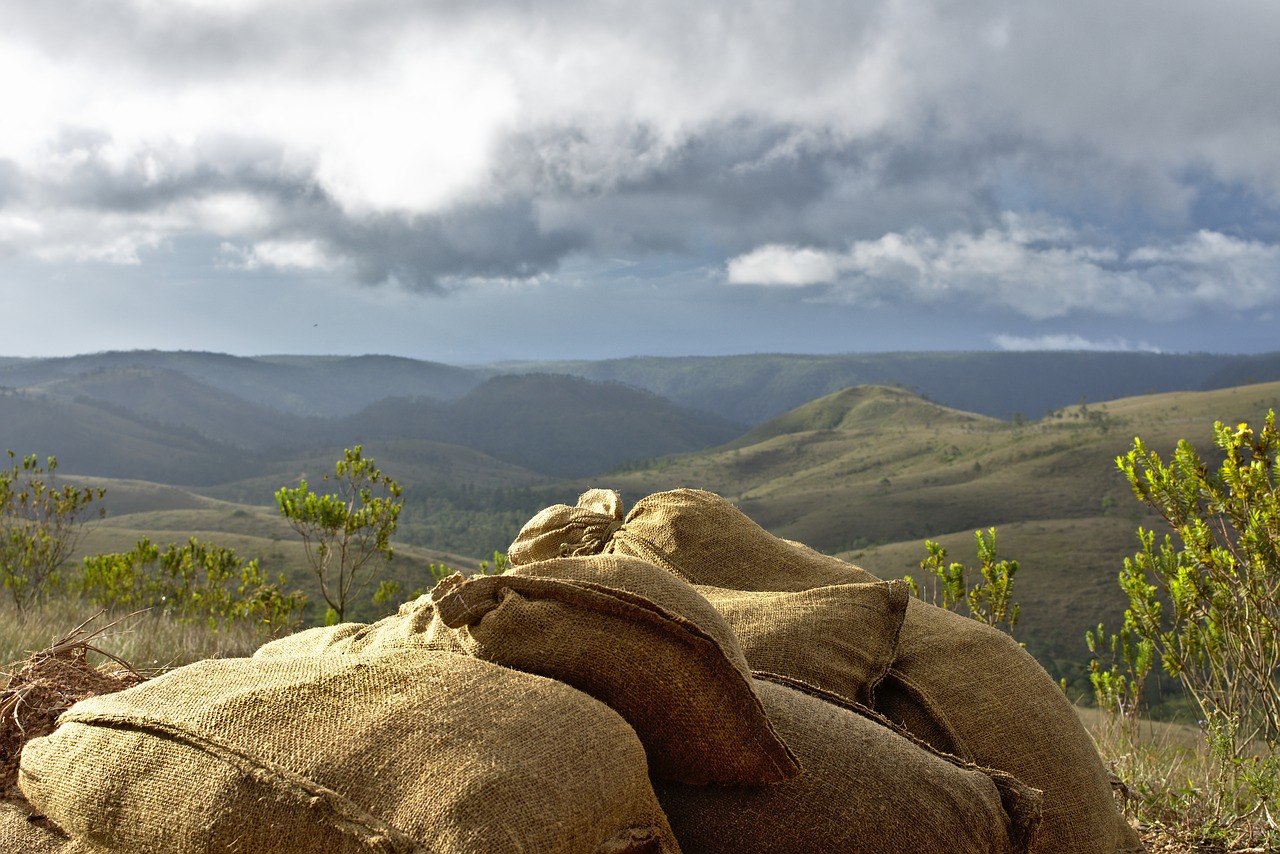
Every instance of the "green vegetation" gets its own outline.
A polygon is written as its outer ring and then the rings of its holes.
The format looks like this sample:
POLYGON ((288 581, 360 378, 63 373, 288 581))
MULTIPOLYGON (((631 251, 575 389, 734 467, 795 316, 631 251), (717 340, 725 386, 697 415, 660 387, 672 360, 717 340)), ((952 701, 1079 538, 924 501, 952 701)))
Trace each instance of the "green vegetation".
POLYGON ((1139 499, 1157 510, 1177 535, 1177 545, 1168 534, 1157 549, 1154 531, 1139 529, 1142 551, 1125 563, 1120 582, 1130 602, 1125 626, 1158 653, 1165 670, 1179 679, 1198 704, 1204 719, 1225 739, 1231 756, 1236 757, 1257 737, 1273 748, 1280 744, 1280 531, 1280 494, 1276 490, 1275 470, 1280 458, 1280 440, 1272 410, 1257 433, 1244 422, 1233 429, 1217 421, 1214 426, 1215 443, 1225 457, 1215 473, 1188 442, 1180 442, 1168 466, 1139 439, 1118 464, 1139 499))
POLYGON ((1102 625, 1086 639, 1095 656, 1091 674, 1097 704, 1107 716, 1107 735, 1133 785, 1139 817, 1171 825, 1173 834, 1195 844, 1218 844, 1231 851, 1246 846, 1280 844, 1280 831, 1272 811, 1280 801, 1280 611, 1280 494, 1275 481, 1280 445, 1273 409, 1260 430, 1214 422, 1214 441, 1223 461, 1213 470, 1189 442, 1179 441, 1168 464, 1139 438, 1116 463, 1138 499, 1158 512, 1172 530, 1158 545, 1153 531, 1139 527, 1140 552, 1125 561, 1119 580, 1129 604, 1121 630, 1108 637, 1102 625), (1185 783, 1158 773, 1171 759, 1140 739, 1146 682, 1157 659, 1168 674, 1177 677, 1198 706, 1203 743, 1191 762, 1185 783))
MULTIPOLYGON (((996 628, 1001 628, 1012 636, 1020 616, 1020 606, 1012 600, 1012 590, 1019 563, 1015 560, 997 560, 996 528, 990 528, 985 535, 981 530, 975 531, 979 563, 977 577, 960 562, 947 563, 947 550, 934 541, 926 541, 927 557, 921 561, 929 601, 940 607, 962 613, 996 628)), ((918 583, 909 575, 904 577, 915 595, 925 598, 918 583)))
POLYGON ((9 468, 0 471, 0 578, 19 614, 28 609, 40 596, 75 549, 88 519, 106 513, 99 503, 106 492, 100 488, 64 486, 59 489, 53 479, 59 463, 51 455, 42 467, 36 454, 19 459, 8 449, 9 468))
POLYGON ((338 492, 323 495, 312 492, 304 478, 296 488, 282 488, 275 493, 279 510, 303 540, 308 562, 320 585, 321 594, 331 610, 333 620, 343 622, 354 582, 372 559, 390 561, 394 554, 389 541, 404 503, 399 484, 376 467, 374 457, 364 458, 360 444, 344 451, 344 457, 335 464, 334 482, 338 492))
POLYGON ((107 609, 156 610, 168 613, 179 621, 203 621, 216 630, 237 622, 261 626, 268 635, 297 629, 306 599, 300 592, 283 593, 286 577, 282 574, 274 581, 268 581, 256 559, 245 562, 232 549, 205 544, 193 538, 181 546, 173 545, 163 552, 144 537, 130 552, 86 557, 81 574, 67 583, 68 591, 89 604, 107 609))

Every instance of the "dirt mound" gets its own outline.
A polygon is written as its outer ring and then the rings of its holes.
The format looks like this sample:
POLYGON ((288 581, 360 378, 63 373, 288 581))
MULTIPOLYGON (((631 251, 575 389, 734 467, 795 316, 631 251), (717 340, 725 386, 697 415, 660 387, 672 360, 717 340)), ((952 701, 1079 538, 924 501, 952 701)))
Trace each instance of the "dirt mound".
POLYGON ((23 747, 31 739, 52 733, 59 715, 76 702, 91 696, 113 693, 138 684, 143 678, 127 664, 110 658, 99 668, 89 664, 87 654, 91 650, 100 652, 91 641, 109 626, 91 633, 86 628, 90 620, 47 649, 31 655, 0 692, 0 799, 22 800, 23 796, 16 785, 20 755, 23 747))

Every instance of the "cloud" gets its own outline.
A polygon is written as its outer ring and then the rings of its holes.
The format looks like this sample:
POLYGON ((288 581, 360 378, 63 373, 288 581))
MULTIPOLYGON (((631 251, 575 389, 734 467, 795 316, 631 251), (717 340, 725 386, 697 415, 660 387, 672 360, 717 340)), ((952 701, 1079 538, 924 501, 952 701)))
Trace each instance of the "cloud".
POLYGON ((252 270, 263 268, 273 268, 279 270, 331 270, 337 265, 322 244, 315 240, 269 240, 259 242, 247 247, 240 247, 225 242, 219 246, 219 252, 227 259, 225 263, 229 269, 252 270))
POLYGON ((1048 351, 1157 352, 1161 349, 1144 342, 1134 343, 1122 338, 1099 340, 1092 340, 1078 334, 1049 334, 1031 337, 1025 337, 1003 334, 992 335, 992 340, 1001 351, 1048 351))
POLYGON ((1201 310, 1229 313, 1280 305, 1280 247, 1204 230, 1181 242, 1142 247, 1123 253, 1059 221, 1005 213, 1000 226, 977 233, 956 231, 939 237, 921 230, 886 234, 877 239, 854 241, 846 250, 821 250, 807 247, 767 245, 729 260, 724 271, 728 283, 788 287, 829 284, 829 298, 864 304, 973 302, 1041 320, 1081 313, 1163 320, 1185 318, 1201 310))
POLYGON ((928 0, 877 0, 862 4, 598 3, 486 1, 458 4, 381 0, 120 2, 1 0, 0 76, 25 83, 0 91, 0 252, 60 262, 77 259, 146 265, 184 237, 212 237, 207 264, 257 264, 279 270, 327 270, 362 283, 392 282, 433 294, 479 280, 532 280, 556 270, 573 254, 680 256, 696 267, 715 255, 730 279, 798 288, 827 282, 833 295, 859 303, 970 298, 1040 318, 1140 304, 1174 315, 1226 295, 1246 305, 1272 304, 1271 244, 1213 219, 1196 200, 1229 183, 1250 187, 1259 200, 1260 231, 1274 230, 1280 198, 1280 55, 1270 44, 1280 12, 1271 0, 1240 0, 1230 14, 1191 0, 1171 0, 1157 16, 1095 0, 1049 6, 992 0, 957 5, 928 0))

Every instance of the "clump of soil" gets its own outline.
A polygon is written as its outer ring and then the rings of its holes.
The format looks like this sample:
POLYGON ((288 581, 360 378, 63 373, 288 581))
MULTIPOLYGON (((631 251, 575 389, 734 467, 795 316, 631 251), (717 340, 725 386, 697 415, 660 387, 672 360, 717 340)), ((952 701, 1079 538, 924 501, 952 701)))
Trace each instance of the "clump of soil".
POLYGON ((137 684, 144 679, 127 664, 112 657, 98 668, 90 664, 86 657, 90 650, 100 652, 90 640, 102 631, 90 633, 85 630, 85 623, 46 650, 32 654, 0 693, 0 799, 24 800, 17 786, 19 759, 23 746, 32 739, 49 734, 54 729, 58 716, 76 702, 91 696, 113 693, 137 684))

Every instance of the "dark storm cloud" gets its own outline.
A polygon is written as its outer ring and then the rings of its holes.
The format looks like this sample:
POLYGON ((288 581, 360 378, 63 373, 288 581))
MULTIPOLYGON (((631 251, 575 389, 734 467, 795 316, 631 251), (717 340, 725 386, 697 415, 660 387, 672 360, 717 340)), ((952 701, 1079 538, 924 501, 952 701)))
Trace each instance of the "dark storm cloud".
POLYGON ((444 279, 486 278, 526 280, 554 269, 567 253, 583 247, 582 236, 566 231, 547 233, 539 229, 531 203, 522 199, 504 203, 451 209, 447 214, 418 216, 408 221, 400 217, 380 217, 352 222, 335 216, 323 231, 329 245, 354 263, 358 280, 365 284, 380 284, 393 281, 419 291, 439 293, 449 289, 444 279))

